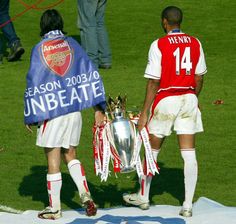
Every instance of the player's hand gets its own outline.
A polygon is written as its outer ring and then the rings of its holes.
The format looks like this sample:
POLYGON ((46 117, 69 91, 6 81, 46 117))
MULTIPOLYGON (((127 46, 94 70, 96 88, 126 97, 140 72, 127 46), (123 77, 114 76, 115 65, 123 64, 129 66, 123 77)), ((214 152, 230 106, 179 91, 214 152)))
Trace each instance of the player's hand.
POLYGON ((31 125, 25 125, 26 129, 31 133, 33 133, 33 131, 31 125))
POLYGON ((96 111, 95 114, 95 125, 97 126, 101 126, 105 124, 106 120, 106 114, 105 116, 104 112, 100 111, 96 111))
POLYGON ((137 126, 139 131, 140 131, 146 126, 148 119, 148 115, 145 113, 141 113, 141 114, 138 121, 137 126))

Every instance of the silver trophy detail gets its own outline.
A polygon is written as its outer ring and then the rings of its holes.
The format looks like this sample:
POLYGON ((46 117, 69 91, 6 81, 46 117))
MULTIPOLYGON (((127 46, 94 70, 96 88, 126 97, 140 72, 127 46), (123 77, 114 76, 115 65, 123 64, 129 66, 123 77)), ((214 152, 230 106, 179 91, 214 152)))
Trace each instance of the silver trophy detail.
POLYGON ((127 173, 136 170, 136 168, 132 166, 131 167, 131 162, 134 150, 135 142, 135 136, 136 130, 135 126, 132 121, 131 121, 127 118, 126 117, 126 96, 122 98, 123 97, 119 96, 114 99, 113 100, 110 96, 107 102, 107 107, 108 117, 109 117, 111 121, 110 125, 111 137, 117 153, 118 154, 121 161, 121 165, 120 170, 121 173, 127 173))

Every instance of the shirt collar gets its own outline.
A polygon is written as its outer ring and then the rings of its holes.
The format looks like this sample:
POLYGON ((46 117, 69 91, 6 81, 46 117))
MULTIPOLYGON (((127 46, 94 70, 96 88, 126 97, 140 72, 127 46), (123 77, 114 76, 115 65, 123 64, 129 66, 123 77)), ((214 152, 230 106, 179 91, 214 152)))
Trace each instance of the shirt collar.
POLYGON ((170 31, 166 34, 169 35, 174 35, 179 34, 183 34, 183 32, 179 29, 174 29, 170 31))
POLYGON ((65 35, 59 30, 54 30, 52 31, 51 31, 45 34, 43 38, 50 38, 61 37, 65 35))
POLYGON ((169 30, 168 34, 175 33, 181 33, 183 32, 179 29, 174 29, 170 31, 169 30))

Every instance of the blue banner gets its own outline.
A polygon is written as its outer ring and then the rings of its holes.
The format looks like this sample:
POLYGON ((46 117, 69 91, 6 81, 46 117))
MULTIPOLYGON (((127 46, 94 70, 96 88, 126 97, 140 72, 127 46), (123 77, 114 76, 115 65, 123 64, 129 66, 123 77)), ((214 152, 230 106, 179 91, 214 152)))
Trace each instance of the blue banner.
POLYGON ((44 39, 32 49, 30 68, 27 75, 27 85, 24 96, 24 118, 25 124, 31 124, 50 119, 73 112, 82 110, 99 104, 104 110, 105 106, 105 93, 102 80, 97 70, 87 55, 77 42, 72 38, 62 35, 60 35, 53 38, 48 38, 44 39))

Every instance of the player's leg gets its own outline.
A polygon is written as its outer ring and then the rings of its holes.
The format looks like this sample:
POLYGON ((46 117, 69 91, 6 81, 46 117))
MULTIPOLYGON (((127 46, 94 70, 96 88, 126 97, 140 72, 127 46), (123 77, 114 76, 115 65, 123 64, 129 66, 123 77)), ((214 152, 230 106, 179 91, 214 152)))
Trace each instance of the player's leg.
MULTIPOLYGON (((145 201, 149 201, 149 195, 151 183, 153 175, 152 174, 148 174, 143 176, 142 176, 139 181, 140 181, 140 186, 139 195, 141 199, 145 201)), ((150 141, 152 149, 152 153, 154 161, 156 162, 161 148, 161 146, 164 140, 164 138, 161 138, 151 134, 150 137, 150 141)))
POLYGON ((89 194, 89 189, 87 183, 85 174, 84 169, 81 163, 78 159, 76 159, 76 148, 71 146, 69 149, 63 149, 64 152, 63 155, 65 159, 65 161, 68 167, 70 174, 78 189, 80 196, 87 193, 89 194))
POLYGON ((64 160, 68 167, 69 171, 70 174, 73 180, 77 187, 81 200, 82 206, 85 207, 88 216, 90 216, 95 215, 97 210, 96 206, 91 197, 86 178, 84 169, 81 163, 77 158, 76 160, 76 148, 72 146, 71 145, 69 149, 63 149, 63 156, 64 160))
MULTIPOLYGON (((139 190, 137 193, 127 194, 128 193, 123 194, 123 198, 126 203, 129 204, 137 206, 143 210, 149 209, 149 196, 151 183, 153 176, 152 174, 146 174, 148 175, 144 175, 139 178, 140 189, 139 190)), ((154 161, 156 162, 157 160, 158 155, 160 151, 161 146, 164 140, 164 138, 160 138, 154 135, 150 135, 150 141, 152 149, 152 153, 154 161)), ((146 166, 144 162, 144 171, 146 166)))
POLYGON ((179 214, 187 217, 192 216, 192 203, 196 186, 198 174, 198 169, 195 148, 195 133, 203 131, 201 117, 200 112, 198 108, 198 100, 194 94, 188 94, 181 96, 183 99, 183 104, 178 117, 177 117, 174 125, 174 129, 176 130, 178 138, 179 146, 184 163, 184 178, 185 194, 185 198, 182 209, 179 214))
POLYGON ((76 157, 76 147, 77 145, 78 147, 80 138, 82 126, 82 117, 80 112, 76 112, 69 115, 68 118, 66 125, 66 130, 64 134, 65 137, 63 143, 62 142, 63 147, 62 154, 64 160, 68 167, 70 174, 76 185, 81 199, 82 204, 86 209, 87 215, 95 215, 96 213, 96 205, 94 204, 90 194, 86 179, 85 173, 83 167, 81 163, 76 157))
POLYGON ((65 134, 69 128, 67 125, 69 119, 75 115, 71 114, 61 116, 48 121, 44 121, 39 127, 37 133, 37 140, 36 144, 41 147, 45 147, 45 152, 48 164, 47 182, 49 197, 50 206, 46 208, 46 209, 39 213, 39 218, 55 219, 61 217, 60 196, 60 192, 62 184, 62 180, 60 171, 61 153, 61 147, 64 147, 65 142, 63 141, 67 140, 67 136, 65 134))
POLYGON ((184 163, 184 177, 185 195, 185 199, 183 205, 183 207, 180 213, 180 215, 186 216, 187 217, 192 216, 192 203, 196 186, 198 174, 198 168, 195 149, 195 137, 196 136, 192 135, 182 134, 184 135, 178 135, 179 145, 181 151, 181 155, 183 159, 184 163))
POLYGON ((80 196, 84 194, 89 192, 85 175, 83 167, 81 163, 76 157, 76 148, 79 144, 81 134, 82 126, 82 118, 81 113, 77 112, 70 115, 66 125, 67 127, 66 131, 64 134, 66 137, 63 143, 62 157, 67 165, 71 176, 75 183, 78 189, 80 196))
POLYGON ((61 208, 60 195, 62 183, 62 179, 60 169, 60 165, 61 157, 60 152, 61 154, 60 148, 45 148, 45 152, 48 164, 47 185, 49 200, 49 207, 45 208, 43 211, 39 212, 38 216, 39 218, 48 219, 56 219, 61 217, 61 208))
MULTIPOLYGON (((177 113, 178 113, 179 103, 174 98, 168 97, 159 102, 156 106, 151 115, 151 118, 148 124, 148 128, 150 135, 150 141, 152 149, 153 155, 154 160, 156 161, 162 145, 164 141, 165 136, 169 136, 171 133, 171 129, 177 113)), ((149 196, 152 177, 151 175, 143 175, 139 180, 140 185, 140 189, 138 193, 132 194, 123 194, 123 198, 126 203, 138 206, 142 209, 149 209, 149 196)))
MULTIPOLYGON (((150 143, 152 148, 153 156, 154 160, 156 161, 162 145, 166 136, 169 136, 171 133, 171 129, 173 125, 174 121, 179 109, 179 102, 171 97, 167 97, 159 102, 154 110, 154 111, 148 124, 148 127, 150 135, 150 143)), ((141 178, 140 183, 140 189, 139 193, 140 197, 144 199, 149 201, 149 196, 151 183, 152 179, 152 175, 146 175, 141 178)))
MULTIPOLYGON (((149 204, 149 200, 150 188, 153 176, 152 174, 144 174, 146 175, 142 175, 139 179, 140 188, 138 192, 137 193, 127 194, 128 193, 123 194, 123 200, 128 204, 134 205, 137 206, 143 210, 149 209, 150 205, 149 204)), ((153 158, 155 162, 157 162, 157 158, 160 151, 162 145, 164 141, 164 136, 161 136, 157 137, 156 135, 150 134, 150 143, 151 145, 153 158)), ((146 166, 145 162, 144 165, 143 169, 145 170, 146 166)))

